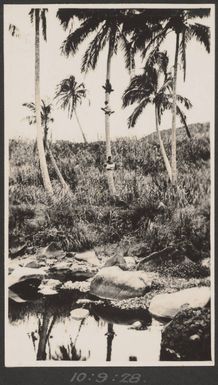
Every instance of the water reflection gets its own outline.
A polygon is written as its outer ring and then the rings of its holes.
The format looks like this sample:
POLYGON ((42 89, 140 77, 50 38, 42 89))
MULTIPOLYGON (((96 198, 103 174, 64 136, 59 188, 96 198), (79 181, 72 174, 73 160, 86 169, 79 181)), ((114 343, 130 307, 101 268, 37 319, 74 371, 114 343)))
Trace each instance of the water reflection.
MULTIPOLYGON (((153 362, 159 360, 161 332, 162 326, 156 321, 152 321, 144 318, 144 327, 140 330, 130 329, 130 324, 135 320, 136 316, 129 319, 129 323, 123 324, 122 316, 120 320, 119 314, 111 314, 108 318, 108 308, 105 316, 104 311, 97 311, 90 308, 90 311, 86 317, 82 319, 74 319, 71 315, 72 311, 78 309, 77 298, 70 296, 68 298, 59 296, 44 297, 32 302, 20 303, 10 302, 9 311, 10 322, 7 337, 7 355, 15 366, 21 364, 27 366, 37 360, 87 361, 97 363, 108 361, 117 362, 139 361, 142 362, 153 362), (22 351, 15 350, 22 344, 22 351)), ((140 323, 143 321, 142 314, 140 323)), ((128 317, 124 317, 126 321, 128 317)))
POLYGON ((108 323, 108 330, 106 334, 105 334, 107 337, 107 350, 106 361, 111 361, 112 347, 112 342, 113 340, 115 335, 116 335, 113 329, 113 325, 112 323, 108 323))

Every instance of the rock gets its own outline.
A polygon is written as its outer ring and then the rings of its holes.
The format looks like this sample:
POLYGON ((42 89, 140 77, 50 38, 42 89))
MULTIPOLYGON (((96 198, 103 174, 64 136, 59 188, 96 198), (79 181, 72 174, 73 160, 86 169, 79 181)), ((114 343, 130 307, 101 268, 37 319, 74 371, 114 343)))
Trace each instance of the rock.
POLYGON ((76 304, 81 305, 89 305, 93 303, 93 301, 88 299, 80 299, 76 301, 76 304))
POLYGON ((104 267, 117 266, 121 268, 123 270, 128 270, 126 261, 125 260, 123 256, 119 255, 114 255, 108 258, 103 266, 104 267))
POLYGON ((23 303, 27 302, 27 301, 23 299, 16 293, 9 289, 9 290, 8 294, 9 298, 18 303, 23 303))
POLYGON ((57 247, 56 243, 55 242, 51 242, 47 247, 39 249, 37 256, 39 257, 52 258, 59 258, 64 256, 65 254, 65 252, 57 247))
POLYGON ((134 269, 136 265, 135 259, 136 258, 132 257, 128 256, 130 257, 124 257, 125 263, 126 261, 127 268, 128 270, 132 270, 134 269))
POLYGON ((76 253, 74 256, 74 258, 80 261, 84 261, 91 265, 95 266, 99 266, 100 262, 96 255, 95 251, 94 250, 90 250, 82 253, 76 253))
POLYGON ((162 318, 173 318, 183 307, 189 308, 193 308, 202 307, 206 306, 210 299, 211 292, 209 287, 195 287, 168 294, 160 294, 154 297, 151 301, 149 309, 150 313, 154 316, 162 318))
POLYGON ((31 262, 26 262, 28 263, 24 264, 25 267, 32 268, 40 268, 41 266, 45 266, 45 263, 40 264, 39 262, 35 261, 29 261, 31 262))
POLYGON ((45 277, 46 273, 46 269, 44 268, 35 269, 26 267, 18 267, 9 275, 8 280, 8 287, 10 287, 13 285, 31 278, 35 278, 41 280, 45 277))
POLYGON ((41 288, 38 292, 44 295, 54 295, 58 294, 58 291, 57 290, 44 286, 46 287, 41 288))
POLYGON ((196 309, 188 309, 178 313, 172 321, 163 329, 162 334, 160 361, 211 361, 211 348, 210 325, 210 308, 198 308, 196 309))
POLYGON ((53 262, 50 267, 49 269, 49 273, 48 274, 49 278, 53 278, 58 279, 63 282, 66 281, 83 281, 94 276, 97 272, 97 268, 81 260, 81 261, 74 260, 72 264, 71 260, 64 259, 63 261, 59 262, 53 262))
POLYGON ((151 322, 151 316, 146 307, 138 307, 134 308, 127 306, 123 306, 120 303, 125 300, 120 301, 105 301, 99 300, 97 301, 93 301, 89 306, 90 311, 102 319, 107 321, 111 323, 131 325, 136 322, 141 321, 142 328, 146 328, 151 322))
POLYGON ((135 321, 129 328, 129 329, 140 330, 141 330, 142 326, 142 323, 139 321, 135 321))
POLYGON ((10 248, 9 253, 9 254, 11 258, 15 258, 24 254, 27 247, 27 243, 23 243, 25 244, 19 245, 16 247, 10 248))
POLYGON ((62 284, 59 280, 53 279, 47 279, 43 280, 38 288, 38 292, 45 295, 50 295, 57 294, 58 292, 58 290, 62 284))
POLYGON ((95 295, 101 298, 114 299, 122 299, 134 297, 142 296, 151 289, 153 283, 157 275, 153 273, 146 273, 142 271, 124 271, 116 266, 102 268, 97 274, 96 274, 91 283, 90 290, 91 294, 95 295))
POLYGON ((75 281, 77 282, 67 281, 61 287, 61 289, 66 290, 77 290, 83 293, 89 292, 90 288, 90 282, 88 281, 81 282, 75 281))
POLYGON ((150 271, 154 271, 166 276, 171 276, 181 278, 201 278, 205 277, 209 275, 209 270, 205 267, 200 264, 193 261, 185 254, 186 249, 180 245, 176 246, 169 246, 159 251, 152 253, 138 262, 137 269, 141 270, 150 271))
POLYGON ((70 312, 71 317, 76 320, 81 320, 87 318, 89 315, 89 310, 82 308, 78 308, 73 310, 70 312))
POLYGON ((148 253, 149 248, 148 244, 143 242, 138 242, 140 243, 134 244, 128 247, 125 254, 130 256, 139 257, 145 257, 148 253))

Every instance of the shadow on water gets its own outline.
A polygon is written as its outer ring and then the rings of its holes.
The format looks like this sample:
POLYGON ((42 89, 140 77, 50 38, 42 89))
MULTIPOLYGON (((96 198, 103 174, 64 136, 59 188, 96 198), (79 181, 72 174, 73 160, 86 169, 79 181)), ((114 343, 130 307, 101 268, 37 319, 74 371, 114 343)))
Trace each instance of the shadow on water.
POLYGON ((130 311, 121 311, 112 309, 108 309, 107 304, 102 307, 89 305, 87 316, 75 318, 71 314, 73 309, 84 309, 84 304, 81 308, 76 302, 81 298, 81 294, 74 292, 47 296, 42 296, 31 301, 19 303, 12 300, 9 301, 9 320, 10 356, 12 360, 16 362, 21 361, 25 364, 39 360, 87 361, 98 362, 112 361, 117 362, 123 359, 123 361, 139 361, 143 359, 159 360, 161 328, 159 324, 152 325, 151 319, 142 311, 137 313, 130 311), (140 320, 141 324, 140 330, 132 330, 131 326, 134 322, 140 320), (16 344, 22 342, 22 358, 16 348, 16 344), (149 352, 149 346, 152 340, 155 347, 152 352, 149 352))

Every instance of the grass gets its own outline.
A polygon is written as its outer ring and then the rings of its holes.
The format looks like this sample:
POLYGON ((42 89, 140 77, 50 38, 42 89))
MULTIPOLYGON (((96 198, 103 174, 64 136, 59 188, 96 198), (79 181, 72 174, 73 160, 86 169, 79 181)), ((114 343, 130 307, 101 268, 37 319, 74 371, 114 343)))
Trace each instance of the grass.
MULTIPOLYGON (((155 133, 139 140, 124 138, 112 142, 112 150, 117 167, 115 174, 115 185, 120 198, 126 203, 126 207, 117 206, 110 201, 107 188, 107 182, 103 167, 105 160, 105 143, 101 142, 87 144, 59 141, 52 145, 53 154, 64 177, 71 189, 71 195, 63 195, 54 171, 49 163, 49 172, 57 200, 51 203, 43 189, 37 154, 33 152, 34 143, 17 140, 10 140, 10 167, 9 190, 10 211, 9 234, 11 243, 25 240, 32 247, 44 246, 53 240, 66 250, 84 250, 109 243, 121 243, 125 239, 129 239, 133 243, 143 243, 146 255, 167 246, 171 243, 185 242, 191 245, 192 259, 198 260, 210 255, 210 157, 209 124, 197 124, 190 126, 192 141, 187 138, 184 129, 179 129, 177 134, 178 172, 178 189, 177 194, 168 182, 157 139, 155 133), (36 208, 44 214, 44 221, 38 226, 36 216, 36 208)), ((163 138, 168 154, 170 154, 170 131, 164 131, 163 138)))

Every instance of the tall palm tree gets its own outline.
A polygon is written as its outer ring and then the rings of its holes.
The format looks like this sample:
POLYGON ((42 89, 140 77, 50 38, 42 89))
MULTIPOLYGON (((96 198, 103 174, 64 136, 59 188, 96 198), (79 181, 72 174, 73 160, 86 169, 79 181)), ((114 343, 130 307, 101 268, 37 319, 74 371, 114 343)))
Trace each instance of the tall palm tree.
MULTIPOLYGON (((43 143, 43 136, 40 119, 40 21, 42 24, 42 32, 44 40, 46 40, 46 14, 49 9, 42 9, 36 8, 38 9, 32 9, 29 13, 32 24, 34 21, 35 27, 35 97, 36 115, 37 137, 37 144, 39 156, 40 166, 43 182, 44 187, 47 192, 51 195, 53 194, 53 190, 49 176, 46 161, 44 148, 43 143)), ((12 36, 19 37, 20 35, 19 29, 15 25, 11 24, 9 26, 9 31, 12 36)))
MULTIPOLYGON (((51 116, 52 112, 52 105, 51 103, 47 103, 46 104, 44 100, 41 100, 41 109, 40 113, 41 117, 41 126, 43 127, 44 133, 43 141, 45 150, 48 154, 59 180, 64 190, 69 190, 69 187, 63 177, 57 164, 48 141, 48 133, 50 125, 54 120, 51 116)), ((36 110, 35 103, 31 102, 32 103, 24 103, 23 106, 28 108, 30 110, 31 114, 26 117, 26 118, 30 125, 35 124, 36 124, 36 110)))
MULTIPOLYGON (((172 170, 161 136, 159 128, 161 121, 161 116, 166 109, 172 109, 173 99, 172 89, 173 87, 173 79, 171 74, 167 73, 168 59, 166 51, 165 52, 161 52, 155 49, 150 55, 145 65, 143 74, 134 77, 125 91, 123 97, 123 106, 126 107, 131 104, 139 103, 129 118, 128 123, 129 127, 133 127, 141 114, 148 104, 154 104, 155 114, 156 129, 160 145, 160 148, 164 162, 170 181, 172 181, 172 170)), ((190 133, 186 121, 185 115, 177 103, 176 111, 185 127, 187 134, 190 139, 190 133)), ((176 95, 176 102, 182 104, 188 109, 192 106, 189 100, 179 95, 176 95)))
POLYGON ((77 110, 78 104, 81 104, 84 98, 85 100, 87 92, 84 83, 77 84, 75 77, 73 75, 63 80, 58 84, 56 93, 55 98, 57 98, 59 102, 62 109, 67 109, 69 118, 72 119, 74 113, 84 141, 84 143, 87 143, 87 140, 81 125, 78 117, 77 110))
POLYGON ((45 153, 43 143, 43 134, 41 124, 41 120, 40 109, 41 111, 40 102, 40 21, 42 24, 42 34, 44 39, 46 40, 46 15, 47 9, 42 9, 36 8, 38 9, 31 9, 30 13, 31 22, 35 24, 35 96, 36 116, 37 138, 37 144, 41 171, 44 187, 47 192, 51 195, 53 194, 53 190, 51 182, 49 177, 48 170, 46 162, 45 153))
POLYGON ((191 39, 195 39, 203 45, 208 53, 210 52, 210 28, 207 26, 193 21, 196 19, 207 17, 210 15, 210 9, 201 8, 199 9, 167 9, 163 12, 159 10, 156 10, 157 16, 162 22, 162 30, 157 32, 146 47, 144 48, 143 53, 145 55, 150 47, 154 44, 160 45, 165 39, 167 34, 173 32, 176 38, 175 49, 173 80, 173 93, 172 116, 172 158, 171 162, 172 168, 172 183, 176 186, 177 176, 176 146, 176 117, 177 109, 176 105, 177 99, 176 95, 177 91, 177 86, 178 64, 180 57, 183 66, 184 76, 184 81, 186 74, 186 48, 191 39))
MULTIPOLYGON (((94 36, 85 52, 82 63, 81 71, 87 73, 90 68, 94 70, 97 64, 100 52, 107 46, 106 78, 103 87, 105 91, 105 99, 104 106, 102 109, 105 115, 105 126, 106 148, 106 158, 111 157, 110 126, 110 116, 115 112, 111 110, 110 101, 110 94, 114 91, 111 84, 111 63, 113 55, 117 53, 118 44, 122 42, 122 47, 125 51, 128 58, 131 51, 127 49, 128 43, 122 29, 127 16, 127 10, 111 9, 98 9, 76 10, 69 9, 67 10, 59 10, 57 15, 65 29, 76 16, 81 22, 79 27, 68 35, 62 46, 62 52, 68 56, 71 54, 75 54, 80 44, 89 36, 94 34, 94 36)), ((113 172, 111 170, 107 172, 108 184, 111 195, 115 195, 116 193, 113 176, 113 172)))

